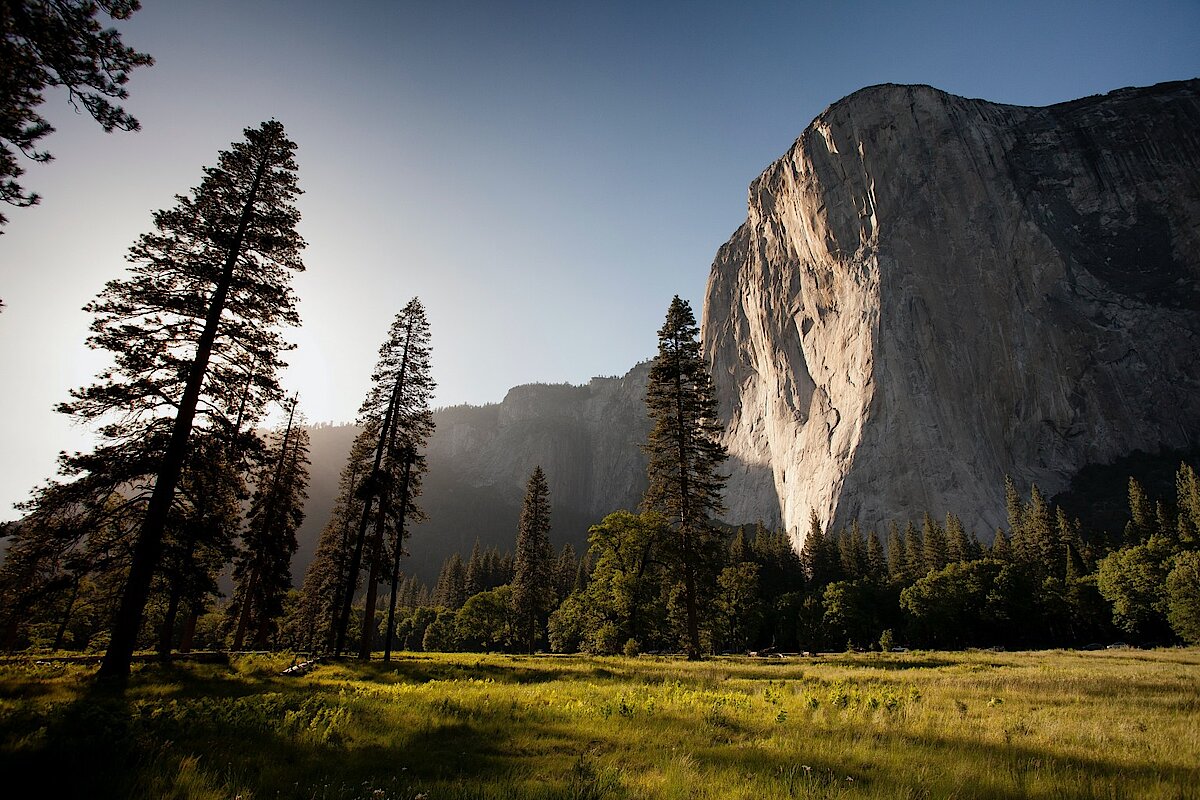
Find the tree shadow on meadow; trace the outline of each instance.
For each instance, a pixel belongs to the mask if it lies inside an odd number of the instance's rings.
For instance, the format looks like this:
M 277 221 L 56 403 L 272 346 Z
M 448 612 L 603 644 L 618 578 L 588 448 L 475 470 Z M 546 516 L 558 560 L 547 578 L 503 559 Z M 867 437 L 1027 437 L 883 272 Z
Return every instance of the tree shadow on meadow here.
M 350 703 L 324 685 L 264 676 L 256 679 L 230 671 L 195 675 L 192 670 L 161 666 L 135 674 L 125 689 L 87 679 L 70 702 L 36 706 L 31 703 L 0 719 L 0 768 L 7 797 L 163 798 L 191 794 L 232 797 L 243 790 L 271 798 L 358 798 L 376 786 L 391 795 L 427 781 L 496 781 L 509 769 L 502 755 L 506 737 L 496 727 L 454 718 L 398 730 L 367 702 Z

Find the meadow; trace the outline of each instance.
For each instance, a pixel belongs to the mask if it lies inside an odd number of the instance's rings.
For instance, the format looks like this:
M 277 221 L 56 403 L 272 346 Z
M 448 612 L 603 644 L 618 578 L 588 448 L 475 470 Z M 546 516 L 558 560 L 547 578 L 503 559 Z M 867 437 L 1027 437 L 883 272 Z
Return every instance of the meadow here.
M 684 798 L 1179 798 L 1200 798 L 1200 649 L 856 654 L 784 659 L 716 658 L 696 663 L 665 657 L 528 656 L 404 653 L 390 663 L 327 662 L 301 678 L 281 676 L 291 656 L 242 656 L 229 663 L 139 664 L 125 693 L 112 692 L 93 682 L 94 665 L 23 658 L 0 662 L 0 781 L 9 798 L 87 797 L 361 800 Z

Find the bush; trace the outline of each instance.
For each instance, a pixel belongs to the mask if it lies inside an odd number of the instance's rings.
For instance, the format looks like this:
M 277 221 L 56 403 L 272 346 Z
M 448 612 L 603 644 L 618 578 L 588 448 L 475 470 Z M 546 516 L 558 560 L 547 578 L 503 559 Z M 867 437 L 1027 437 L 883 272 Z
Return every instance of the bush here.
M 1193 551 L 1179 554 L 1174 561 L 1174 566 L 1166 580 L 1167 606 L 1167 617 L 1173 631 L 1186 642 L 1193 645 L 1200 644 L 1200 552 Z

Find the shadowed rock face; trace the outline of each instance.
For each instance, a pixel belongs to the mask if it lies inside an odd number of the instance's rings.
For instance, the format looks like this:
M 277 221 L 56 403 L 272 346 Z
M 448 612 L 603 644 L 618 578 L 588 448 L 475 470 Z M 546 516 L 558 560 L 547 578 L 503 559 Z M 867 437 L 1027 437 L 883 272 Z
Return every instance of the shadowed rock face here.
M 727 427 L 727 443 L 737 463 L 727 494 L 730 520 L 780 520 L 800 546 L 810 511 L 837 526 L 857 517 L 865 526 L 954 511 L 983 536 L 1004 521 L 1003 476 L 1055 493 L 1085 464 L 1107 462 L 1134 450 L 1189 449 L 1200 441 L 1200 80 L 1111 93 L 1044 108 L 1005 106 L 948 95 L 928 87 L 884 85 L 860 90 L 819 115 L 790 150 L 750 186 L 748 220 L 719 251 L 709 277 L 702 333 Z
M 549 478 L 553 541 L 558 546 L 569 541 L 581 554 L 586 548 L 588 528 L 613 510 L 637 508 L 646 485 L 646 460 L 640 449 L 650 428 L 644 402 L 649 362 L 638 365 L 623 377 L 595 378 L 584 386 L 536 384 L 514 387 L 499 405 L 449 407 L 434 412 L 436 428 L 426 452 L 429 468 L 420 502 L 429 520 L 412 526 L 403 570 L 432 583 L 445 559 L 456 551 L 467 557 L 475 540 L 503 551 L 514 549 L 520 509 L 526 484 L 535 466 L 541 465 Z M 300 546 L 293 564 L 293 581 L 299 585 L 334 504 L 338 478 L 358 428 L 349 426 L 319 426 L 311 430 L 313 468 L 305 521 L 298 537 Z

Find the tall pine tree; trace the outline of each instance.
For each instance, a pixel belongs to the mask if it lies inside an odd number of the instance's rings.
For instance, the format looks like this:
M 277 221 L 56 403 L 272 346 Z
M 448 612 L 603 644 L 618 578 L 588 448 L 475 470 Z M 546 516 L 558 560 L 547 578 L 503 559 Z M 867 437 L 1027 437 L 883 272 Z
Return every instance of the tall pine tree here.
M 234 624 L 233 648 L 241 649 L 247 636 L 256 647 L 264 645 L 283 610 L 283 599 L 291 585 L 291 560 L 297 548 L 296 534 L 304 518 L 304 502 L 307 498 L 309 455 L 309 432 L 295 420 L 296 401 L 292 399 L 286 428 L 275 433 L 266 449 L 266 457 L 255 478 L 255 490 L 233 575 L 237 585 L 228 613 Z
M 549 541 L 550 521 L 550 508 L 548 482 L 541 466 L 536 466 L 528 481 L 519 520 L 514 567 L 512 599 L 517 641 L 532 654 L 540 637 L 553 595 L 553 552 Z
M 389 613 L 389 633 L 384 641 L 390 647 L 396 599 L 399 560 L 403 552 L 405 519 L 421 514 L 415 503 L 426 467 L 422 451 L 434 425 L 429 403 L 435 385 L 430 373 L 429 327 L 422 304 L 415 297 L 396 316 L 381 347 L 371 386 L 358 415 L 361 424 L 375 433 L 372 467 L 362 492 L 363 506 L 347 572 L 350 584 L 356 582 L 365 562 L 367 574 L 366 592 L 359 657 L 367 660 L 372 652 L 378 582 L 388 577 L 393 588 Z M 344 592 L 336 632 L 335 652 L 340 653 L 345 644 L 353 594 Z
M 169 209 L 153 214 L 154 231 L 141 236 L 129 251 L 129 276 L 111 282 L 85 310 L 95 314 L 88 345 L 112 353 L 115 365 L 101 373 L 97 383 L 76 391 L 59 409 L 82 421 L 99 423 L 102 443 L 91 456 L 64 457 L 60 468 L 66 475 L 99 474 L 145 480 L 152 488 L 133 549 L 129 571 L 100 675 L 121 679 L 127 676 L 180 478 L 186 465 L 193 428 L 198 426 L 227 437 L 235 462 L 254 437 L 239 428 L 242 420 L 253 422 L 280 392 L 276 378 L 284 345 L 279 326 L 299 324 L 290 283 L 293 272 L 304 270 L 299 254 L 304 245 L 295 228 L 298 221 L 295 148 L 279 122 L 271 121 L 245 131 L 245 138 L 219 154 L 217 166 L 206 169 L 203 181 Z
M 699 629 L 699 583 L 706 568 L 714 531 L 709 520 L 723 511 L 722 494 L 726 478 L 718 472 L 728 453 L 719 440 L 721 431 L 711 377 L 701 355 L 698 327 L 689 304 L 674 296 L 659 334 L 658 353 L 649 372 L 646 403 L 653 426 L 644 449 L 649 458 L 648 469 L 649 484 L 643 503 L 647 510 L 658 511 L 671 520 L 676 532 L 684 592 L 686 623 L 686 650 L 690 659 L 701 657 Z M 706 597 L 716 590 L 706 585 Z

